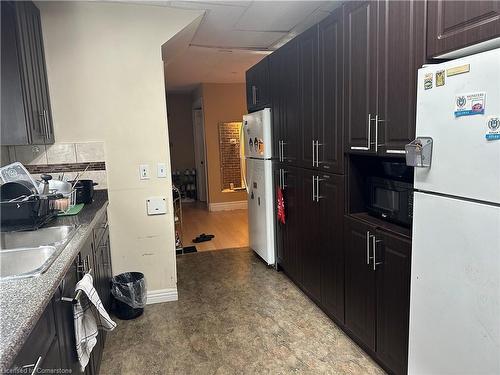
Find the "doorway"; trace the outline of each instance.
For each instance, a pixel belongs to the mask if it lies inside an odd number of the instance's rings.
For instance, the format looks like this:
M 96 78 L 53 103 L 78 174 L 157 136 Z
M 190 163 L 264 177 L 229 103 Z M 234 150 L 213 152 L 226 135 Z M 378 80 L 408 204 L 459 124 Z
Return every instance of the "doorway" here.
M 194 146 L 194 153 L 196 173 L 198 177 L 197 182 L 198 201 L 203 202 L 207 202 L 207 179 L 205 141 L 203 118 L 203 109 L 193 109 L 193 124 Z

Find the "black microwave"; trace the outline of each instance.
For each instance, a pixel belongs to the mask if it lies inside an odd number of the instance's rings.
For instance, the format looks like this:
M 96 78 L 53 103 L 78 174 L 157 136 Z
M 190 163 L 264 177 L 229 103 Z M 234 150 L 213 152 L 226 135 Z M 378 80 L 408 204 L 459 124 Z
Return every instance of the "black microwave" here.
M 411 226 L 413 213 L 413 187 L 411 183 L 384 178 L 372 176 L 368 178 L 368 203 L 367 208 L 369 213 L 375 216 L 406 226 Z

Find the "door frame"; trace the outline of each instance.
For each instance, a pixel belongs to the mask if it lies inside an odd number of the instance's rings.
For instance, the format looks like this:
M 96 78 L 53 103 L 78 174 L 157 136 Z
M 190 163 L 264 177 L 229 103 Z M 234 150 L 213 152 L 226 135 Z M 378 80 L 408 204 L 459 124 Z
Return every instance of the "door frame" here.
M 195 168 L 197 172 L 197 185 L 198 201 L 209 203 L 208 185 L 207 160 L 206 145 L 204 123 L 204 113 L 201 98 L 198 106 L 197 103 L 193 103 L 192 114 L 193 133 L 195 153 L 194 151 L 195 161 Z M 201 126 L 197 126 L 196 121 L 196 114 L 200 113 Z M 203 167 L 201 172 L 198 167 L 201 163 L 199 157 L 201 153 L 203 156 Z

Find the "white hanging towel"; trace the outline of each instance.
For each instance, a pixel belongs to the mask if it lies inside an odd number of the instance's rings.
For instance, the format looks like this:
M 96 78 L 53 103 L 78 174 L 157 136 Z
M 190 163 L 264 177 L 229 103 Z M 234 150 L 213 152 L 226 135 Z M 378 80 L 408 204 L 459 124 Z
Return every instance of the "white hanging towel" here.
M 75 288 L 75 293 L 81 290 L 80 298 L 73 303 L 74 323 L 77 355 L 83 373 L 89 361 L 92 350 L 97 343 L 98 329 L 102 329 L 110 331 L 116 327 L 116 323 L 112 320 L 104 308 L 96 290 L 93 285 L 93 278 L 88 272 L 77 284 Z

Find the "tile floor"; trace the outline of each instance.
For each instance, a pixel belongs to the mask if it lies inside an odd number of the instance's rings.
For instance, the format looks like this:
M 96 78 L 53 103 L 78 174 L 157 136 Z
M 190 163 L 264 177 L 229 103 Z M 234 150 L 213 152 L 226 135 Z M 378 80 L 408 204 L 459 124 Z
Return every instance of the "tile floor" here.
M 118 327 L 108 335 L 100 374 L 320 374 L 383 374 L 383 371 L 284 275 L 269 268 L 247 248 L 195 253 L 177 256 L 179 301 L 147 306 L 144 315 L 133 321 L 118 321 Z

